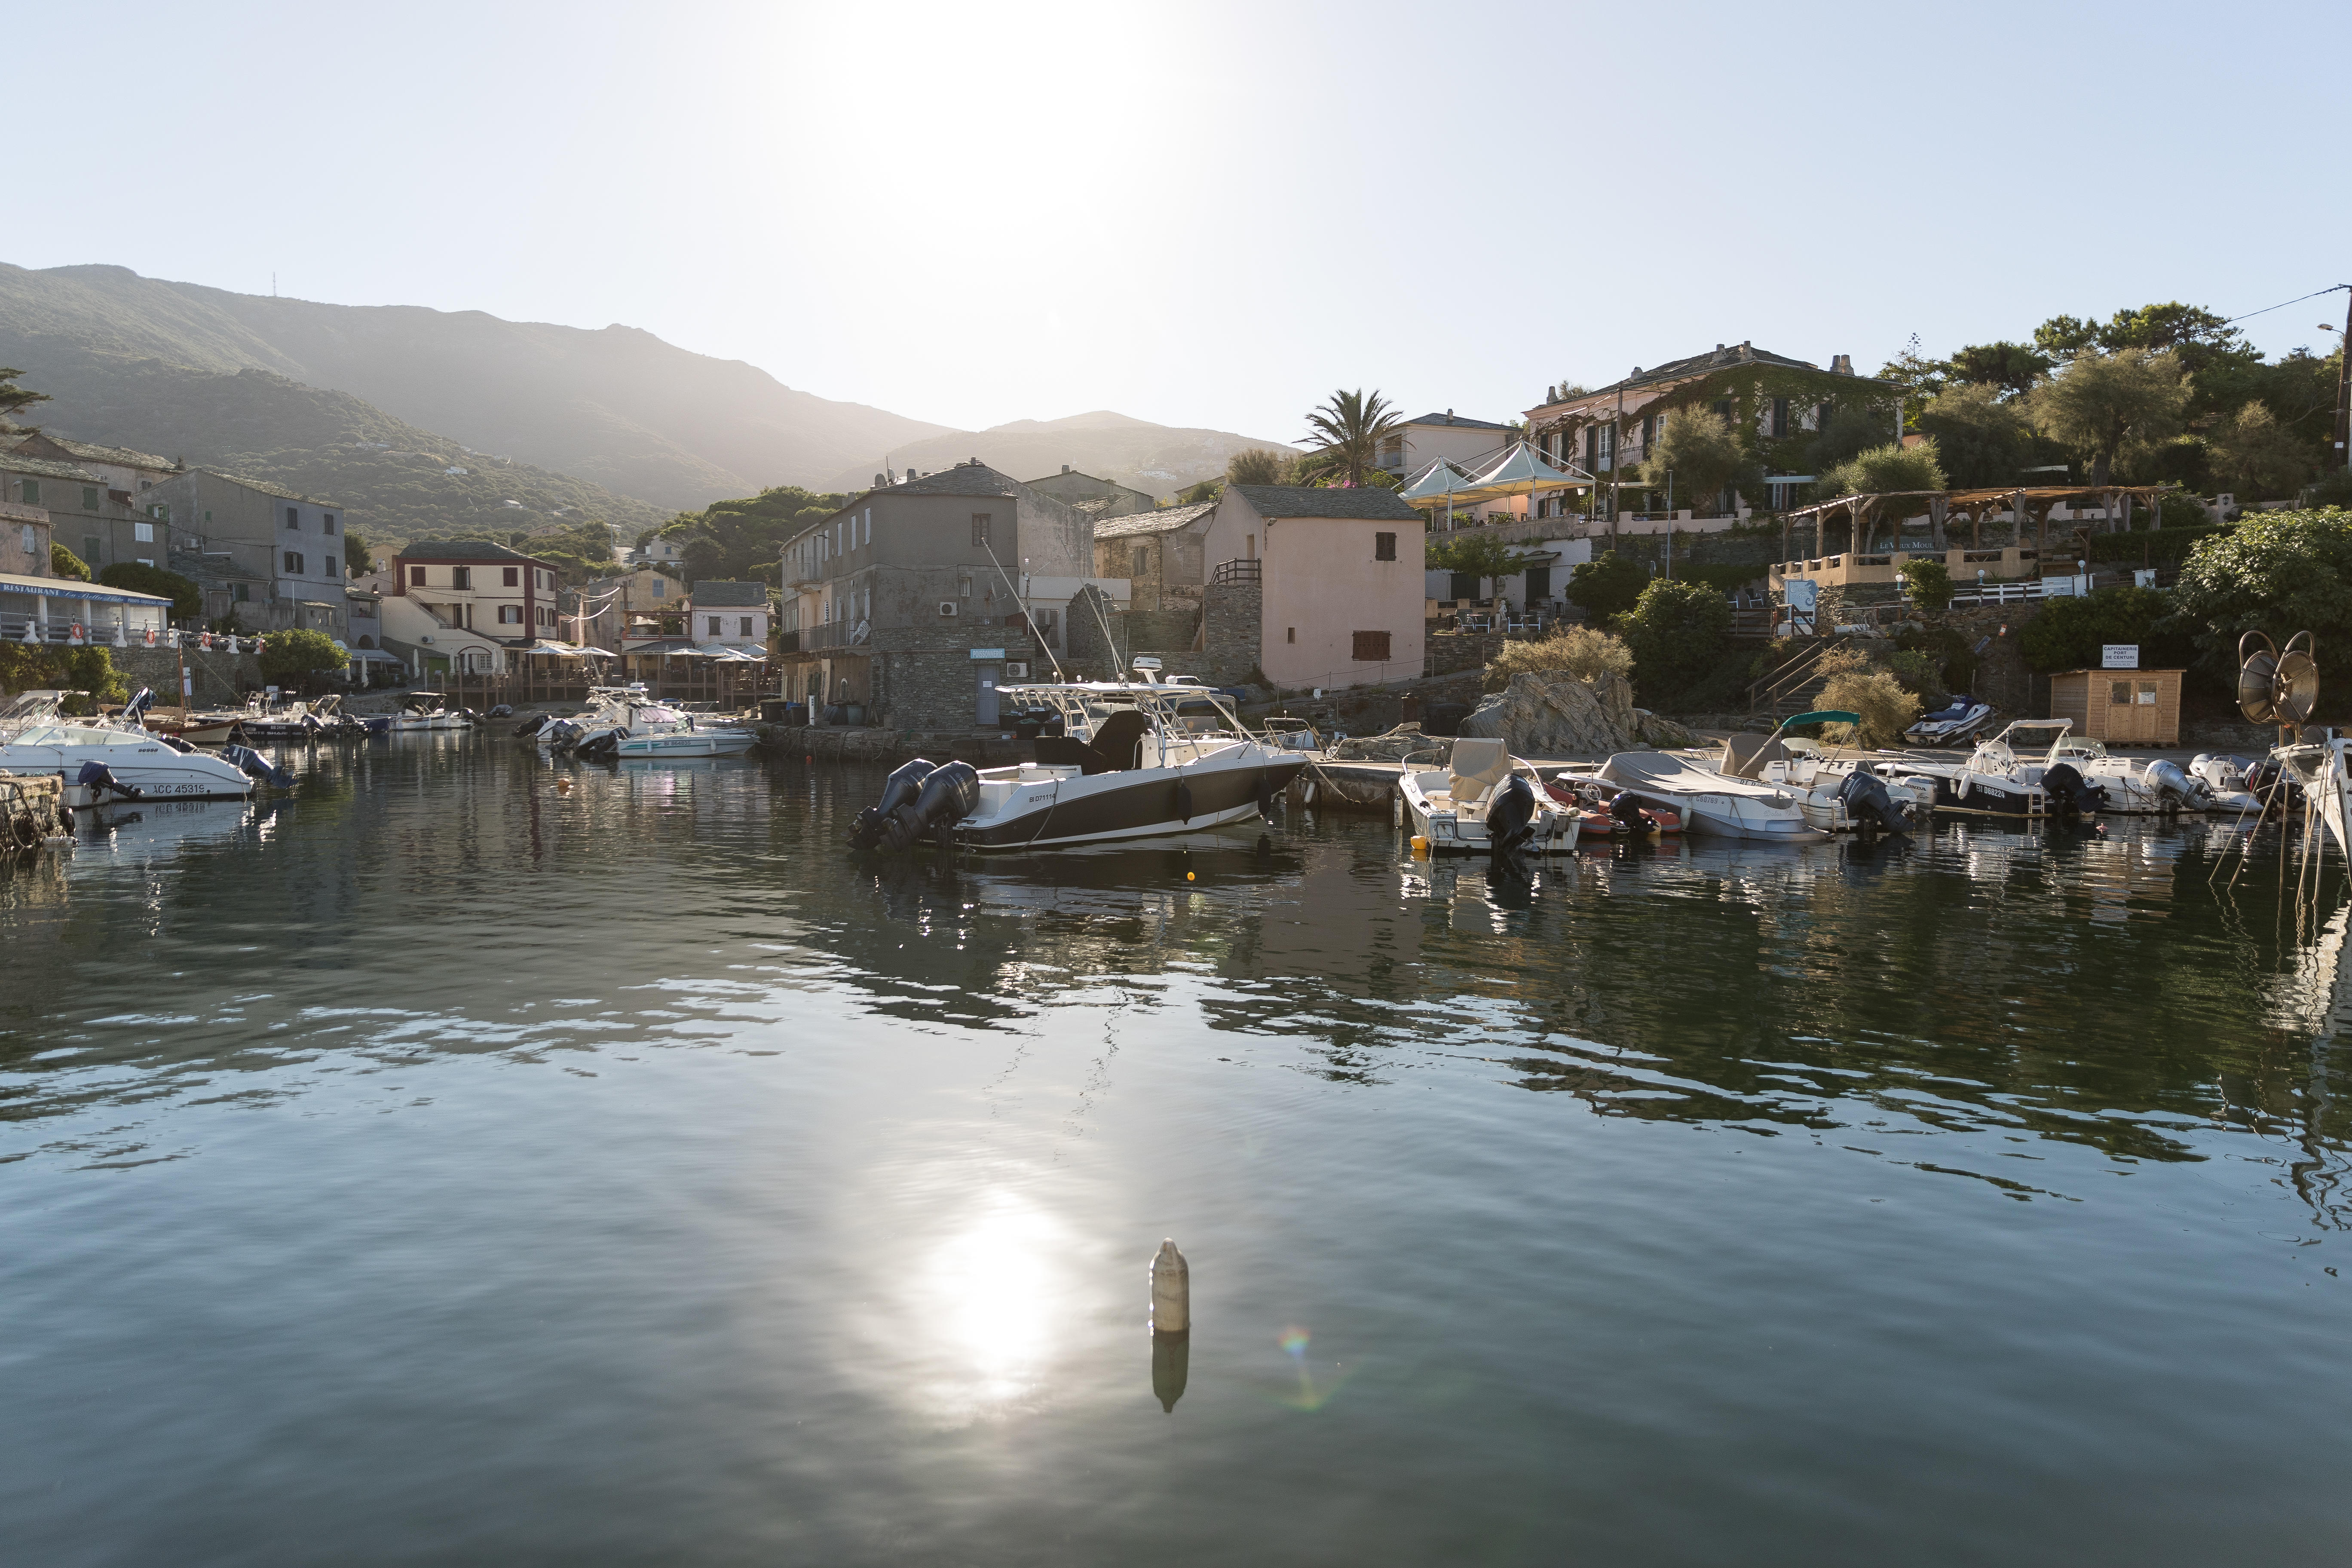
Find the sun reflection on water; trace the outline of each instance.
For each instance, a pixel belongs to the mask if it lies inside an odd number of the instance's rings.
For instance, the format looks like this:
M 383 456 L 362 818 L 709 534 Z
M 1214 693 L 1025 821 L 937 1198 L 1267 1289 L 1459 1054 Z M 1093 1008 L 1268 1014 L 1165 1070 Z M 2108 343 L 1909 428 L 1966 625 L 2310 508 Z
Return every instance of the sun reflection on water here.
M 1072 1242 L 1064 1226 L 1036 1205 L 1016 1193 L 995 1187 L 979 1193 L 953 1226 L 923 1254 L 908 1275 L 908 1315 L 916 1329 L 907 1346 L 915 1364 L 906 1369 L 917 1401 L 932 1417 L 958 1425 L 1034 1404 L 1044 1393 L 1048 1366 L 1069 1335 L 1073 1283 L 1066 1260 Z

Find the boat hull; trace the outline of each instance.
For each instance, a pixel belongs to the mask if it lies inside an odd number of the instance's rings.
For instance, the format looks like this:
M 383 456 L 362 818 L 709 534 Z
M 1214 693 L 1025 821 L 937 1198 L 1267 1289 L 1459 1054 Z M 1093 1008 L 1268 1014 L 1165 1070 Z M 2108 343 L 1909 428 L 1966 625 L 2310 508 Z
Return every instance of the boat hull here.
M 754 747 L 757 737 L 747 731 L 696 731 L 633 735 L 617 742 L 616 756 L 622 761 L 631 761 L 740 755 Z
M 0 771 L 60 775 L 71 784 L 86 762 L 101 762 L 118 782 L 136 788 L 146 797 L 157 799 L 246 799 L 252 794 L 253 783 L 242 771 L 221 758 L 202 752 L 182 753 L 155 741 L 134 744 L 70 745 L 14 744 L 0 746 Z
M 1257 814 L 1261 804 L 1286 787 L 1307 765 L 1304 760 L 1275 760 L 1218 768 L 1151 770 L 1129 783 L 1118 772 L 1064 781 L 1048 795 L 1041 793 L 1017 809 L 989 819 L 967 818 L 952 831 L 958 846 L 987 851 L 1038 848 L 1189 832 L 1240 821 Z M 1179 798 L 1180 784 L 1190 792 L 1189 803 Z

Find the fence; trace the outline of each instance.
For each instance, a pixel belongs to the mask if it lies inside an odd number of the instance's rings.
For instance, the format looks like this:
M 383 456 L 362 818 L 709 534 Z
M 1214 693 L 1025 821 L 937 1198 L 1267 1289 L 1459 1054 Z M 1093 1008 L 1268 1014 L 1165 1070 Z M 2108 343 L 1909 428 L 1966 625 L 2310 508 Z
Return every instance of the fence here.
M 641 681 L 655 700 L 677 704 L 705 703 L 730 711 L 774 694 L 775 681 L 762 664 L 675 659 L 647 661 L 646 670 L 628 677 L 612 668 L 612 661 L 596 661 L 585 668 L 530 669 L 518 675 L 450 674 L 427 678 L 427 682 L 446 694 L 452 706 L 484 710 L 503 703 L 520 710 L 562 704 L 585 704 L 592 687 Z M 565 660 L 564 665 L 577 667 L 584 661 Z

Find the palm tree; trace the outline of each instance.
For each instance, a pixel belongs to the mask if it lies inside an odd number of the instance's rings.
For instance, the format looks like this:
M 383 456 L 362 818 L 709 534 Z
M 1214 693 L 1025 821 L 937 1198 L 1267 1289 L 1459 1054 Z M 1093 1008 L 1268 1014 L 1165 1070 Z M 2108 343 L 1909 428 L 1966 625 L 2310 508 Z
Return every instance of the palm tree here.
M 1326 455 L 1338 466 L 1344 468 L 1348 485 L 1362 485 L 1365 469 L 1376 466 L 1380 447 L 1402 423 L 1378 391 L 1368 395 L 1360 389 L 1352 392 L 1336 389 L 1329 401 L 1308 413 L 1309 440 L 1316 444 L 1318 455 Z

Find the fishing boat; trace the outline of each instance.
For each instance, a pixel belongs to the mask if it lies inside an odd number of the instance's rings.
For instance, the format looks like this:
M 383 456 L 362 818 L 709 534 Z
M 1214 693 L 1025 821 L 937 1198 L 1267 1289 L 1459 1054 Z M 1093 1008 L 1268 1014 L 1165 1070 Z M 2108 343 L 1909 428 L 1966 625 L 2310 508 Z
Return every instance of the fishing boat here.
M 1420 845 L 1433 854 L 1507 852 L 1564 853 L 1576 847 L 1582 814 L 1537 786 L 1534 768 L 1511 757 L 1506 741 L 1465 736 L 1454 741 L 1445 770 L 1416 769 L 1409 760 L 1399 775 L 1394 808 L 1398 826 L 1409 826 Z
M 121 717 L 107 721 L 68 718 L 60 713 L 63 691 L 43 690 L 23 693 L 0 710 L 0 771 L 52 774 L 70 784 L 89 783 L 100 775 L 85 773 L 94 763 L 125 796 L 165 798 L 245 798 L 252 793 L 255 780 L 237 763 L 144 729 L 137 721 L 152 694 L 142 690 Z
M 849 838 L 854 848 L 903 849 L 919 841 L 982 851 L 1040 848 L 1200 831 L 1271 813 L 1273 801 L 1311 762 L 1246 729 L 1222 690 L 1156 680 L 1156 667 L 1139 659 L 1139 680 L 1028 684 L 1000 688 L 1001 697 L 1023 707 L 1050 711 L 1059 733 L 1041 733 L 1034 742 L 1036 762 L 989 769 L 916 759 L 892 773 L 877 805 L 861 813 Z
M 1800 793 L 1789 787 L 1728 775 L 1694 759 L 1669 752 L 1615 753 L 1603 763 L 1595 775 L 1647 805 L 1656 805 L 1678 811 L 1688 833 L 1706 836 L 1784 842 L 1806 842 L 1825 839 L 1827 832 L 1807 821 L 1800 806 Z

